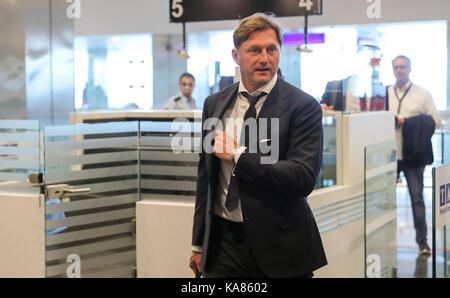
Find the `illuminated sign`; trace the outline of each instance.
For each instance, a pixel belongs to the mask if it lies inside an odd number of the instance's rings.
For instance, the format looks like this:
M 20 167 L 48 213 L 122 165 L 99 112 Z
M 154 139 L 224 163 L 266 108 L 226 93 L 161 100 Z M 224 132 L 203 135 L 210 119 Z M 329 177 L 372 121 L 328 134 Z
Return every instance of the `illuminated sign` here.
M 170 22 L 174 22 L 178 23 L 185 22 L 210 21 L 240 19 L 257 12 L 269 12 L 273 13 L 278 17 L 316 15 L 322 15 L 322 0 L 169 0 L 169 8 Z

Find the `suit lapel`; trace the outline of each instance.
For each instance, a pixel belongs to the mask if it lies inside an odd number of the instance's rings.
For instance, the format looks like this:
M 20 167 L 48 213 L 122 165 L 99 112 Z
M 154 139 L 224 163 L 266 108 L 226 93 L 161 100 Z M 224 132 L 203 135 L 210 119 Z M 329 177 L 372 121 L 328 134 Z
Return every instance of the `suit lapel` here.
M 281 114 L 282 114 L 286 107 L 287 103 L 284 97 L 281 92 L 282 85 L 284 81 L 280 78 L 278 78 L 277 82 L 264 103 L 258 115 L 258 118 L 279 118 Z
M 205 159 L 207 170 L 208 176 L 210 181 L 210 185 L 211 197 L 216 198 L 218 175 L 220 164 L 220 160 L 213 154 L 207 154 Z M 237 93 L 239 84 L 238 83 L 231 87 L 229 92 L 225 93 L 222 97 L 218 98 L 217 99 L 213 113 L 207 116 L 221 120 L 225 112 L 227 107 L 231 104 Z M 214 208 L 215 200 L 213 199 L 211 202 L 211 211 Z
M 217 103 L 215 106 L 214 113 L 213 111 L 212 117 L 220 119 L 222 119 L 226 109 L 232 101 L 236 96 L 238 89 L 239 84 L 237 82 L 230 90 L 227 94 L 225 94 L 223 98 L 218 98 Z

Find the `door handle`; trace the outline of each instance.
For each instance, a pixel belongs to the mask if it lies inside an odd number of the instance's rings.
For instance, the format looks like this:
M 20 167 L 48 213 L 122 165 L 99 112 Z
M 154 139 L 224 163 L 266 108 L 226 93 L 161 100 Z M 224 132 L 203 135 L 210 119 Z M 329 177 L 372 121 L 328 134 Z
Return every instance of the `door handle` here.
M 47 198 L 57 198 L 62 199 L 66 198 L 68 194 L 77 194 L 90 192 L 91 188 L 72 188 L 67 184 L 59 184 L 55 185 L 49 185 L 45 187 L 45 193 Z
M 90 192 L 91 189 L 89 188 L 81 188 L 77 189 L 73 188 L 64 188 L 62 189 L 64 193 L 77 194 L 81 193 L 85 193 Z

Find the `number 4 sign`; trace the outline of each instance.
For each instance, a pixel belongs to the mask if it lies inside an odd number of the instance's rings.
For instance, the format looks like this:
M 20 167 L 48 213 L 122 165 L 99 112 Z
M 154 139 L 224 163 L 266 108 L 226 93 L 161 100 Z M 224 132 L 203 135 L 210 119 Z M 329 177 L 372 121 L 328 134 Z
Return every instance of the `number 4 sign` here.
M 312 8 L 314 4 L 313 1 L 309 0 L 300 0 L 299 5 L 300 8 L 306 8 L 307 11 L 311 11 Z
M 272 12 L 278 17 L 286 17 L 312 15 L 322 15 L 322 0 L 241 0 L 169 0 L 169 11 L 170 21 L 178 23 L 188 22 L 209 21 L 240 19 L 258 12 Z

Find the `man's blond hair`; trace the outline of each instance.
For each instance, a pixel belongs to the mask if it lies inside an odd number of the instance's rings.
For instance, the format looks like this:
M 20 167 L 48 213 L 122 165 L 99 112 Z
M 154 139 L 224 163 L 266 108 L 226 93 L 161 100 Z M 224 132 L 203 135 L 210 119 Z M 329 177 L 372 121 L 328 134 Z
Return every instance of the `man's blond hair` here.
M 233 38 L 235 48 L 239 49 L 243 42 L 245 42 L 254 31 L 260 31 L 268 29 L 273 29 L 277 35 L 277 39 L 281 47 L 283 40 L 282 29 L 280 25 L 276 23 L 274 19 L 276 17 L 272 14 L 266 13 L 256 13 L 241 20 L 238 28 L 234 31 Z

